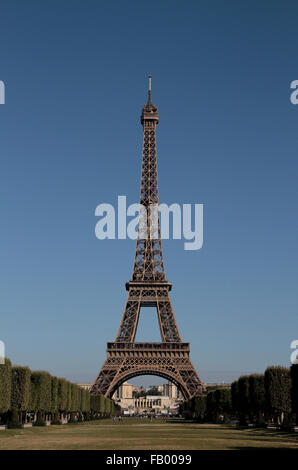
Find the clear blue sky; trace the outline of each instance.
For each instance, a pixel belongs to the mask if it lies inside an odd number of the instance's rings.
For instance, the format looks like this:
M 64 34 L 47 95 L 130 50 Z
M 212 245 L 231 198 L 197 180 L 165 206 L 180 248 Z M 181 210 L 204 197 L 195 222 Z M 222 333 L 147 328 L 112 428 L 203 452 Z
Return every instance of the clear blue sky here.
M 183 241 L 164 241 L 166 276 L 173 283 L 172 299 L 182 338 L 190 342 L 192 359 L 204 381 L 229 380 L 247 371 L 262 371 L 270 364 L 289 364 L 291 340 L 298 338 L 297 304 L 298 229 L 297 214 L 298 192 L 298 107 L 290 103 L 290 82 L 298 78 L 298 5 L 296 1 L 172 1 L 37 1 L 5 0 L 1 2 L 0 55 L 0 79 L 6 84 L 6 104 L 0 106 L 1 202 L 1 314 L 0 337 L 6 344 L 6 353 L 14 362 L 79 381 L 92 381 L 105 359 L 106 342 L 114 339 L 126 300 L 125 282 L 131 278 L 135 241 L 98 241 L 95 236 L 95 207 L 102 202 L 116 203 L 118 195 L 127 195 L 129 203 L 138 202 L 141 162 L 142 130 L 139 119 L 141 108 L 146 100 L 147 74 L 152 73 L 153 101 L 159 106 L 158 155 L 160 202 L 203 203 L 205 220 L 204 247 L 199 251 L 183 251 Z M 149 309 L 140 324 L 140 339 L 158 339 Z

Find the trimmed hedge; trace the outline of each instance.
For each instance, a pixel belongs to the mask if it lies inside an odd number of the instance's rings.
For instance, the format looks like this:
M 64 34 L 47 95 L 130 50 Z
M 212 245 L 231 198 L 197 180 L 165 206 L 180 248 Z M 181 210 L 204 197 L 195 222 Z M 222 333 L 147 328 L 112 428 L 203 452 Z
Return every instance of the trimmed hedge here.
M 266 407 L 265 392 L 265 383 L 263 374 L 253 374 L 249 376 L 249 405 L 251 416 L 252 421 L 258 424 L 264 424 Z
M 11 385 L 11 400 L 9 416 L 8 421 L 8 428 L 17 428 L 21 427 L 22 423 L 22 417 L 23 413 L 29 409 L 30 397 L 31 373 L 30 369 L 28 367 L 16 366 L 12 368 Z
M 245 425 L 248 423 L 250 414 L 249 397 L 249 376 L 241 376 L 238 380 L 238 408 L 240 419 L 240 424 Z
M 0 413 L 5 413 L 10 409 L 11 397 L 11 384 L 12 370 L 11 361 L 7 358 L 4 359 L 5 363 L 0 365 Z
M 68 388 L 66 379 L 62 378 L 58 378 L 58 409 L 60 413 L 61 414 L 66 412 L 67 408 L 67 392 Z
M 271 366 L 266 369 L 264 377 L 265 385 L 265 392 L 267 408 L 270 418 L 277 424 L 282 424 L 284 420 L 288 421 L 291 410 L 291 377 L 289 368 L 278 366 Z
M 30 421 L 32 413 L 35 414 L 34 425 L 44 426 L 46 418 L 51 420 L 52 424 L 61 424 L 61 417 L 63 416 L 71 422 L 82 421 L 88 419 L 101 418 L 113 415 L 120 409 L 114 405 L 113 401 L 101 395 L 90 395 L 89 391 L 81 388 L 76 384 L 70 383 L 66 379 L 54 377 L 45 371 L 30 371 L 29 367 L 16 366 L 12 368 L 10 359 L 6 358 L 4 364 L 0 366 L 0 422 L 8 423 L 9 427 L 20 427 L 26 418 Z
M 56 414 L 58 411 L 58 378 L 54 376 L 52 377 L 51 378 L 51 413 Z
M 286 430 L 291 429 L 293 424 L 298 422 L 298 364 L 292 365 L 291 369 L 279 366 L 271 366 L 267 368 L 264 374 L 254 374 L 242 376 L 231 384 L 231 389 L 218 388 L 184 402 L 180 406 L 179 411 L 187 418 L 200 419 L 215 422 L 221 421 L 222 415 L 224 421 L 234 418 L 238 419 L 240 425 L 247 425 L 250 423 L 258 426 L 262 426 L 266 423 L 275 424 Z M 206 401 L 206 406 L 204 410 L 204 398 Z
M 298 424 L 298 364 L 293 364 L 291 367 L 290 371 L 291 379 L 291 393 L 292 411 L 294 415 L 293 417 L 293 421 L 297 424 Z
M 43 413 L 47 413 L 51 411 L 51 377 L 49 373 L 44 371 L 35 371 L 31 373 L 31 389 L 30 406 L 30 410 Z
M 27 367 L 17 366 L 12 367 L 11 400 L 10 408 L 20 411 L 26 411 L 29 409 L 30 397 L 31 373 L 30 369 Z
M 64 411 L 70 412 L 71 410 L 71 388 L 72 384 L 71 383 L 67 381 L 67 386 L 66 384 L 67 390 L 67 395 L 66 406 L 66 410 Z

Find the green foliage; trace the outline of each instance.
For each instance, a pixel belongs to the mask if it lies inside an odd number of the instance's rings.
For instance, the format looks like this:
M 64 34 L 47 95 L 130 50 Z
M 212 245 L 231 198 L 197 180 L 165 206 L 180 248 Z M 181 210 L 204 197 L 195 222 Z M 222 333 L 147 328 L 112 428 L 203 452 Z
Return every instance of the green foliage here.
M 85 398 L 85 408 L 84 412 L 90 412 L 90 394 L 88 390 L 84 390 Z
M 239 395 L 238 384 L 238 380 L 235 381 L 231 383 L 231 390 L 232 408 L 233 412 L 238 414 L 239 410 Z
M 72 400 L 71 394 L 72 388 L 72 384 L 70 382 L 66 381 L 67 387 L 67 396 L 66 407 L 66 411 L 71 411 L 72 404 L 71 400 Z
M 115 410 L 113 407 L 113 400 L 106 398 L 102 395 L 92 395 L 94 394 L 90 395 L 90 409 L 93 416 L 110 416 Z
M 11 395 L 11 409 L 15 410 L 24 411 L 29 410 L 30 392 L 31 372 L 28 367 L 14 366 L 12 369 Z
M 101 395 L 91 395 L 90 398 L 90 407 L 92 412 L 95 413 L 99 413 L 100 411 L 100 405 L 101 397 L 105 398 Z
M 206 406 L 206 408 L 208 419 L 209 420 L 213 422 L 217 422 L 217 418 L 218 414 L 216 406 L 215 390 L 212 390 L 214 391 L 210 391 L 207 395 Z
M 52 376 L 51 379 L 51 412 L 53 413 L 57 413 L 58 409 L 58 378 L 54 376 Z
M 180 410 L 184 417 L 188 419 L 188 418 L 192 418 L 192 403 L 191 399 L 187 400 L 183 403 L 183 406 L 181 406 Z
M 82 413 L 86 413 L 90 411 L 90 395 L 89 391 L 85 389 L 81 389 L 81 400 L 80 411 L 81 409 Z
M 67 390 L 68 392 L 67 381 L 63 378 L 58 378 L 58 409 L 60 413 L 62 413 L 66 412 L 67 408 Z
M 206 395 L 198 396 L 184 402 L 179 406 L 179 413 L 184 415 L 185 417 L 197 419 L 200 415 L 204 415 L 213 422 L 226 421 L 233 415 L 239 417 L 241 425 L 247 425 L 249 421 L 259 425 L 265 425 L 265 418 L 273 419 L 277 424 L 281 424 L 284 429 L 289 429 L 293 422 L 298 422 L 298 365 L 292 365 L 291 369 L 284 367 L 276 366 L 268 367 L 264 374 L 252 374 L 248 376 L 242 376 L 231 384 L 231 389 L 225 389 L 221 387 L 214 389 L 214 387 L 208 389 L 207 398 Z M 206 409 L 204 412 L 204 396 L 206 397 Z
M 213 385 L 208 385 L 207 384 L 206 389 L 208 395 L 208 392 L 217 390 L 222 388 L 225 389 L 227 388 L 227 385 L 225 384 L 217 384 Z
M 183 415 L 185 411 L 186 407 L 186 401 L 185 401 L 179 404 L 179 415 Z
M 232 411 L 232 407 L 231 390 L 229 389 L 220 388 L 215 391 L 215 398 L 217 409 L 219 414 L 224 416 L 224 420 L 226 420 L 229 415 L 230 415 Z
M 232 403 L 231 390 L 226 388 L 220 388 L 215 390 L 211 391 L 207 394 L 206 407 L 207 418 L 216 423 L 219 422 L 224 422 L 228 420 L 231 414 L 232 410 Z
M 293 364 L 291 367 L 290 371 L 291 379 L 291 401 L 293 413 L 297 414 L 296 415 L 296 422 L 298 422 L 298 364 Z
M 249 405 L 250 411 L 254 421 L 259 424 L 264 423 L 264 415 L 266 407 L 265 394 L 265 389 L 264 374 L 253 374 L 249 376 Z
M 145 397 L 147 394 L 146 390 L 142 389 L 139 391 L 133 391 L 132 395 L 134 399 L 135 398 Z
M 0 413 L 4 413 L 8 411 L 10 407 L 11 399 L 11 378 L 12 372 L 11 361 L 7 358 L 5 358 L 4 363 L 5 364 L 0 364 Z
M 238 380 L 238 406 L 240 421 L 241 424 L 246 425 L 248 421 L 250 411 L 249 404 L 249 376 L 241 376 Z
M 36 371 L 31 373 L 31 380 L 30 403 L 30 411 L 37 411 L 45 413 L 51 411 L 51 377 L 49 373 L 44 371 Z
M 147 392 L 145 390 L 145 396 L 148 395 L 157 396 L 161 396 L 162 394 L 162 392 L 158 390 L 159 389 L 155 386 L 151 387 Z
M 280 424 L 283 420 L 284 415 L 288 415 L 291 411 L 291 378 L 290 371 L 288 368 L 280 366 L 271 366 L 266 369 L 265 374 L 265 395 L 269 413 L 273 419 L 274 419 Z
M 198 395 L 193 397 L 192 397 L 188 404 L 192 417 L 196 419 L 203 420 L 205 416 L 206 412 L 207 404 L 207 396 L 205 395 Z
M 99 410 L 102 416 L 104 415 L 105 411 L 105 399 L 104 395 L 99 395 L 100 399 L 100 401 Z
M 79 402 L 78 411 L 79 409 L 82 413 L 83 411 L 83 409 L 85 405 L 85 397 L 83 391 L 84 393 L 84 389 L 80 388 L 79 389 Z
M 70 411 L 75 412 L 79 410 L 80 408 L 80 388 L 75 384 L 71 384 L 71 406 Z
M 16 366 L 12 368 L 10 360 L 6 358 L 4 364 L 0 366 L 0 414 L 3 415 L 1 419 L 12 427 L 21 427 L 23 413 L 27 411 L 36 413 L 37 418 L 34 425 L 39 426 L 45 425 L 45 415 L 51 413 L 52 423 L 61 424 L 59 413 L 64 413 L 69 412 L 73 415 L 78 413 L 82 421 L 82 413 L 86 416 L 90 414 L 91 404 L 91 397 L 89 391 L 82 389 L 78 386 L 69 382 L 63 378 L 52 377 L 47 371 L 33 371 L 32 373 L 28 367 Z M 114 403 L 103 396 L 96 396 L 93 400 L 93 405 L 96 416 L 100 416 L 100 409 L 102 409 L 102 416 L 107 408 L 108 414 L 114 410 Z
M 106 398 L 105 401 L 105 416 L 110 416 L 111 414 L 111 402 L 113 401 L 108 398 Z

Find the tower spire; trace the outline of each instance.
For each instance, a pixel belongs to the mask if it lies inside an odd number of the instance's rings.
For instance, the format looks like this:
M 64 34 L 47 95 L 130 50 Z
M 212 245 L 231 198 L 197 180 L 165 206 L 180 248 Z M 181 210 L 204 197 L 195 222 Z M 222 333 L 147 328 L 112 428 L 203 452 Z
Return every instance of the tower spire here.
M 148 93 L 148 104 L 152 104 L 151 88 L 151 84 L 152 76 L 150 75 L 148 75 L 149 84 Z
M 152 102 L 151 86 L 151 82 L 152 76 L 148 75 L 149 84 L 148 89 L 148 99 L 147 104 L 143 107 L 141 117 L 141 122 L 144 126 L 144 120 L 156 121 L 157 125 L 159 120 L 158 113 L 158 108 Z

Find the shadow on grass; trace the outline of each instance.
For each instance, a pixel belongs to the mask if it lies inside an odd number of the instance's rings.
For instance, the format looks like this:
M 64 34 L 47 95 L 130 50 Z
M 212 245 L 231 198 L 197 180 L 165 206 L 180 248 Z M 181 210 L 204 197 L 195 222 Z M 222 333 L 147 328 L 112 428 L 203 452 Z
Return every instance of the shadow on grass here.
M 269 456 L 272 452 L 276 454 L 280 453 L 284 453 L 290 451 L 294 451 L 297 449 L 291 448 L 278 448 L 273 446 L 264 448 L 260 447 L 261 448 L 250 446 L 232 446 L 227 449 L 200 449 L 198 451 L 208 455 L 211 454 L 215 456 L 218 456 L 230 458 L 231 453 L 239 453 L 240 456 L 242 452 L 253 455 L 255 453 L 261 453 L 265 454 Z

